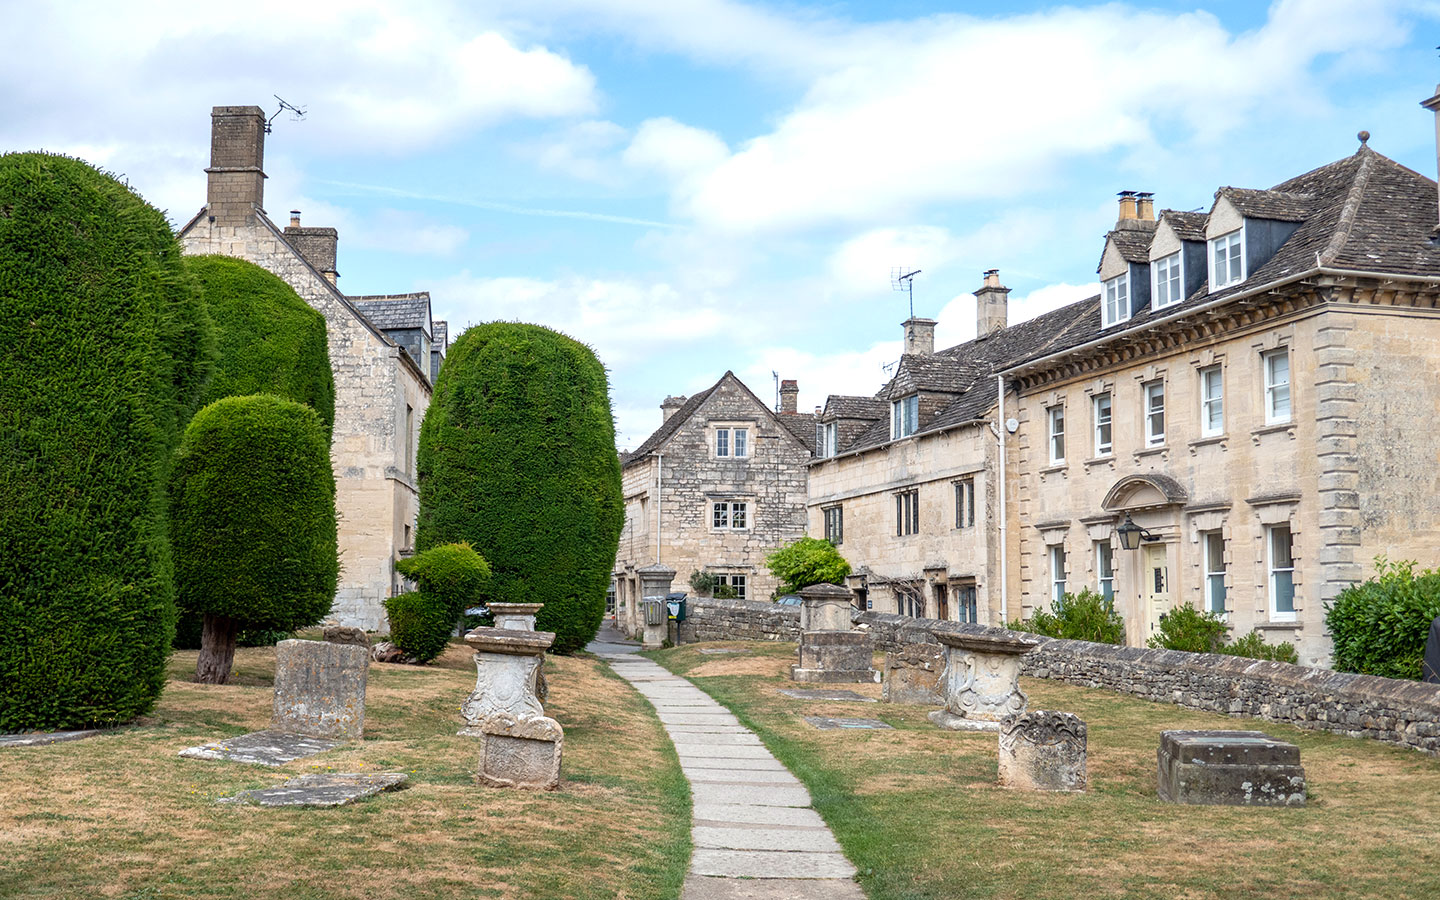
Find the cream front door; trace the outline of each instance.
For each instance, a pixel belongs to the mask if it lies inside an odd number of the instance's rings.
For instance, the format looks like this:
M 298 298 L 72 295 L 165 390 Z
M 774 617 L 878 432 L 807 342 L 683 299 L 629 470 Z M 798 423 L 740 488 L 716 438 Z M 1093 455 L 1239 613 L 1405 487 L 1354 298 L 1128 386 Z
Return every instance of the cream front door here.
M 1171 609 L 1172 603 L 1167 548 L 1166 544 L 1148 544 L 1143 547 L 1142 595 L 1145 612 L 1143 642 L 1158 634 L 1160 618 Z

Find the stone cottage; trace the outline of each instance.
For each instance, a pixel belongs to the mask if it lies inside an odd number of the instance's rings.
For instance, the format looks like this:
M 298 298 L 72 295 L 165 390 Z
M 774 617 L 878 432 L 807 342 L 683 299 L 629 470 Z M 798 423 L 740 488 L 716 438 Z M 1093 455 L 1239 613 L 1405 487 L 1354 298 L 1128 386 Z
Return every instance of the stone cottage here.
M 830 396 L 820 416 L 817 459 L 809 464 L 808 533 L 833 542 L 855 569 L 848 581 L 859 606 L 884 612 L 990 625 L 1003 623 L 1007 615 L 1006 550 L 1013 549 L 1017 510 L 1005 507 L 999 486 L 1014 463 L 1013 445 L 1003 466 L 999 430 L 1016 398 L 1003 398 L 998 369 L 1028 355 L 1065 344 L 1097 302 L 1091 299 L 1007 328 L 1008 292 L 992 269 L 977 292 L 977 339 L 936 352 L 934 345 L 935 320 L 912 318 L 904 322 L 904 350 L 891 380 L 873 397 Z
M 1436 244 L 1437 184 L 1371 149 L 1363 131 L 1357 153 L 1263 190 L 1221 187 L 1207 213 L 1163 211 L 1156 218 L 1149 195 L 1122 193 L 1118 223 L 1107 236 L 1098 269 L 1104 292 L 1075 325 L 1085 336 L 1062 347 L 1038 349 L 1002 373 L 1019 392 L 1012 503 L 1019 514 L 1016 542 L 1021 613 L 1087 586 L 1111 595 L 1126 621 L 1128 644 L 1143 645 L 1173 606 L 1184 603 L 1224 615 L 1237 637 L 1251 631 L 1296 645 L 1305 664 L 1329 660 L 1323 605 L 1349 584 L 1366 576 L 1377 553 L 1434 564 L 1440 540 L 1440 430 L 1440 247 Z
M 446 347 L 446 323 L 432 320 L 428 293 L 347 298 L 337 287 L 337 230 L 301 226 L 297 211 L 282 231 L 264 211 L 264 142 L 267 129 L 264 112 L 257 106 L 222 106 L 212 109 L 212 141 L 206 205 L 179 232 L 185 253 L 227 255 L 251 261 L 279 276 L 325 317 L 336 392 L 332 461 L 336 477 L 341 578 L 331 616 L 337 622 L 372 630 L 384 627 L 383 601 L 401 588 L 394 562 L 410 550 L 418 507 L 415 462 L 418 433 Z
M 763 564 L 764 557 L 773 550 L 806 534 L 806 466 L 812 455 L 816 431 L 815 416 L 797 412 L 798 385 L 792 380 L 782 381 L 780 410 L 771 410 L 730 371 L 714 385 L 690 397 L 667 397 L 661 405 L 665 420 L 638 448 L 622 457 L 622 476 L 626 515 L 614 571 L 617 622 L 631 632 L 639 628 L 640 569 L 657 564 L 676 570 L 674 590 L 688 590 L 692 572 L 708 573 L 742 599 L 768 599 L 778 585 Z

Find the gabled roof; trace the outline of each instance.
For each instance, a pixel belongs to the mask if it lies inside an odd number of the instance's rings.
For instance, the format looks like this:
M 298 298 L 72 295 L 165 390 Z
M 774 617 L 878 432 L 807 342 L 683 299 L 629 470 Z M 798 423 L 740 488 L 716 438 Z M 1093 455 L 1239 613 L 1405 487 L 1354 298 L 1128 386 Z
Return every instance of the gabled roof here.
M 1297 228 L 1269 260 L 1248 273 L 1245 281 L 1212 293 L 1206 283 L 1186 300 L 1158 311 L 1151 307 L 1140 310 L 1127 322 L 1102 334 L 1097 323 L 1083 343 L 1103 344 L 1144 329 L 1157 319 L 1181 316 L 1200 307 L 1208 307 L 1272 284 L 1302 277 L 1322 269 L 1440 278 L 1440 248 L 1429 240 L 1437 222 L 1436 183 L 1362 144 L 1356 153 L 1276 185 L 1271 191 L 1246 191 L 1227 187 L 1219 193 L 1232 199 L 1243 214 L 1267 218 L 1296 215 L 1302 203 L 1306 211 Z M 1013 369 L 1069 348 L 1045 348 L 1009 365 Z
M 813 454 L 815 450 L 815 429 L 816 417 L 812 414 L 783 414 L 774 412 L 762 401 L 731 371 L 727 371 L 713 386 L 690 397 L 643 442 L 633 451 L 621 457 L 622 466 L 658 451 L 701 407 L 710 396 L 729 378 L 755 402 L 756 406 L 767 414 L 787 433 Z
M 1248 218 L 1264 219 L 1293 222 L 1303 222 L 1307 217 L 1315 195 L 1275 190 L 1258 190 L 1229 187 L 1222 187 L 1216 193 L 1216 199 L 1223 197 L 1231 202 L 1242 215 Z
M 1160 219 L 1168 223 L 1178 238 L 1184 241 L 1204 242 L 1206 238 L 1206 232 L 1207 214 L 1200 212 L 1172 210 L 1166 209 L 1161 212 Z
M 428 335 L 432 332 L 431 303 L 429 292 L 416 292 L 403 294 L 349 296 L 350 303 L 381 329 L 420 329 Z
M 902 356 L 885 396 L 892 398 L 918 391 L 946 393 L 957 393 L 968 388 L 977 374 L 974 366 L 964 359 L 945 353 L 924 355 L 908 354 Z
M 443 347 L 448 346 L 448 323 L 444 320 L 435 320 L 432 322 L 433 332 L 433 341 Z
M 817 450 L 816 439 L 816 424 L 819 418 L 812 413 L 776 413 L 776 419 L 798 440 L 813 454 Z
M 1154 234 L 1155 222 L 1146 222 L 1146 227 L 1111 230 L 1107 235 L 1107 246 L 1112 242 L 1124 260 L 1131 263 L 1149 264 L 1149 249 Z M 1104 250 L 1102 249 L 1101 261 L 1097 266 L 1097 273 L 1103 265 Z
M 873 420 L 889 417 L 889 406 L 887 401 L 878 398 L 840 395 L 828 395 L 821 419 L 828 421 L 834 419 L 852 419 Z

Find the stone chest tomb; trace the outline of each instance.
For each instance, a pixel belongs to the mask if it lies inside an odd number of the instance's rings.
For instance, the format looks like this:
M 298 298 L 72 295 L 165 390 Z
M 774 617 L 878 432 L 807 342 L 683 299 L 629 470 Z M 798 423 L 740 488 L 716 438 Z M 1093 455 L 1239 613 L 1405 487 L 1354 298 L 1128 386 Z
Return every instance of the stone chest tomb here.
M 1161 799 L 1171 803 L 1275 806 L 1304 806 L 1306 799 L 1305 778 L 1298 747 L 1256 731 L 1166 731 L 1162 733 L 1158 756 L 1158 793 Z

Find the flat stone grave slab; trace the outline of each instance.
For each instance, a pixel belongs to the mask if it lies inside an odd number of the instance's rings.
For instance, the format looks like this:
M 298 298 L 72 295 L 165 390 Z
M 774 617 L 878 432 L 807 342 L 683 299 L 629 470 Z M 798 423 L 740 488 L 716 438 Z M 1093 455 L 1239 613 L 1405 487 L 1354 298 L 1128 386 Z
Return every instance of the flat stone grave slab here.
M 321 753 L 341 746 L 343 742 L 289 733 L 266 730 L 247 734 L 180 751 L 179 755 L 186 758 L 210 760 L 221 760 L 273 766 L 279 766 L 294 760 Z
M 875 703 L 876 699 L 859 694 L 853 691 L 846 690 L 794 689 L 787 688 L 778 690 L 779 694 L 796 699 Z
M 845 729 L 871 730 L 891 729 L 891 726 L 877 719 L 861 718 L 825 717 L 806 716 L 803 720 L 820 730 Z
M 365 774 L 347 773 L 302 774 L 270 788 L 243 791 L 233 796 L 218 799 L 218 803 L 253 804 L 269 807 L 299 806 L 308 807 L 337 807 L 383 792 L 398 790 L 406 783 L 407 775 L 399 773 Z
M 105 729 L 85 729 L 68 731 L 50 732 L 36 732 L 13 734 L 0 734 L 0 748 L 38 746 L 78 740 L 95 736 L 104 733 Z
M 711 655 L 726 654 L 747 654 L 753 651 L 747 648 L 700 648 L 698 652 Z

